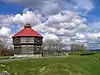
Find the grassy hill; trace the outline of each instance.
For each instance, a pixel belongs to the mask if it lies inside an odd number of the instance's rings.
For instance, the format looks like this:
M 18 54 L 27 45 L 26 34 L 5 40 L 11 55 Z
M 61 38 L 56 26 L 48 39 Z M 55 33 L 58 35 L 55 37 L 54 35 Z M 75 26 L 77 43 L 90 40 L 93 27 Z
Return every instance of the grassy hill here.
M 34 59 L 20 60 L 16 60 L 3 63 L 0 63 L 0 72 L 7 71 L 10 73 L 12 74 L 10 75 L 100 75 L 100 55 L 95 55 L 91 56 L 73 56 L 61 58 L 48 58 Z

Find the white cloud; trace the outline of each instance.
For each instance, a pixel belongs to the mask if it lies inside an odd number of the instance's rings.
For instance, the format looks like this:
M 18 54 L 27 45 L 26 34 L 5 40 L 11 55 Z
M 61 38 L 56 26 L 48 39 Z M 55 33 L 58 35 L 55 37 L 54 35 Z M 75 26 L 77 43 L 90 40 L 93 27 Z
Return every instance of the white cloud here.
M 40 9 L 41 12 L 46 15 L 56 14 L 63 10 L 69 9 L 68 10 L 70 9 L 78 11 L 80 10 L 84 10 L 85 12 L 86 13 L 92 10 L 94 7 L 92 0 L 4 0 L 5 3 L 12 3 L 21 4 L 25 6 L 27 8 L 34 8 L 32 9 L 36 8 Z
M 89 33 L 83 33 L 85 34 L 79 33 L 78 32 L 74 38 L 73 36 L 74 41 L 73 39 L 74 44 L 76 41 L 78 43 L 83 42 L 85 46 L 86 47 L 90 50 L 94 49 L 92 50 L 99 49 L 100 49 L 100 32 L 96 33 L 95 32 L 93 33 L 87 32 Z
M 55 34 L 45 33 L 44 33 L 43 37 L 44 35 L 44 40 L 43 38 L 44 41 L 53 40 L 58 40 L 59 39 Z
M 72 37 L 76 35 L 76 33 L 77 33 L 86 29 L 87 29 L 87 25 L 85 25 L 85 23 L 86 19 L 79 16 L 76 12 L 70 11 L 64 11 L 55 15 L 48 16 L 48 18 L 46 22 L 42 23 L 41 24 L 41 20 L 44 18 L 41 14 L 32 12 L 33 11 L 26 11 L 21 15 L 22 14 L 10 15 L 0 20 L 0 24 L 1 22 L 2 24 L 0 31 L 4 31 L 0 33 L 2 34 L 1 36 L 2 38 L 2 36 L 7 35 L 11 32 L 12 28 L 13 25 L 11 24 L 15 24 L 17 25 L 16 28 L 18 28 L 20 30 L 23 26 L 23 24 L 28 23 L 29 23 L 33 26 L 33 30 L 34 29 L 40 33 L 42 33 L 44 37 L 44 41 L 51 39 L 57 40 L 61 38 L 63 43 L 69 44 L 65 42 L 71 42 L 67 40 L 71 38 L 69 37 Z M 61 37 L 65 37 L 65 38 L 62 39 L 63 38 Z M 7 28 L 2 28 L 5 27 Z M 65 39 L 66 37 L 67 39 Z M 8 28 L 10 29 L 7 29 Z
M 86 30 L 88 28 L 86 24 L 85 25 L 86 19 L 79 16 L 76 12 L 69 11 L 65 11 L 61 13 L 55 15 L 49 16 L 47 21 L 39 25 L 33 26 L 33 30 L 34 29 L 39 32 L 44 34 L 44 42 L 45 40 L 54 39 L 54 40 L 58 39 L 62 40 L 62 42 L 67 44 L 71 44 L 71 37 L 77 36 L 76 35 L 76 33 Z
M 40 15 L 38 13 L 37 16 L 34 12 L 30 11 L 26 11 L 28 12 L 21 14 L 23 15 L 19 14 L 16 14 L 13 18 L 12 16 L 13 20 L 13 23 L 19 24 L 23 23 L 22 24 L 30 23 L 31 25 L 35 25 L 40 24 Z
M 18 25 L 14 27 L 17 28 L 20 30 L 23 26 L 23 24 L 29 23 L 34 27 L 32 28 L 39 32 L 43 34 L 44 36 L 44 40 L 53 39 L 62 39 L 63 43 L 69 42 L 70 44 L 71 40 L 70 37 L 78 36 L 75 34 L 85 30 L 86 28 L 87 30 L 87 25 L 84 23 L 88 20 L 87 19 L 80 16 L 79 17 L 79 12 L 86 13 L 90 11 L 94 8 L 94 6 L 92 2 L 92 0 L 2 0 L 5 1 L 7 3 L 14 3 L 25 5 L 23 6 L 27 8 L 23 11 L 23 14 L 9 15 L 0 15 L 0 37 L 3 36 L 11 36 L 9 35 L 8 35 L 11 31 L 13 25 Z M 46 17 L 48 17 L 47 21 L 43 23 L 41 23 L 41 19 L 42 21 L 44 17 L 40 14 L 47 15 Z M 38 9 L 35 11 L 29 11 L 28 7 L 29 8 Z M 85 37 L 83 35 L 79 35 L 80 37 L 80 39 Z M 81 10 L 83 11 L 80 11 Z
M 57 14 L 61 9 L 61 8 L 58 3 L 48 2 L 46 4 L 42 6 L 41 11 L 42 13 L 46 15 L 51 14 Z
M 83 34 L 77 33 L 76 36 L 78 39 L 84 39 L 85 38 L 85 34 Z
M 0 36 L 9 36 L 11 33 L 11 29 L 7 27 L 5 27 L 3 26 L 0 30 Z
M 4 23 L 7 24 L 12 24 L 13 21 L 12 16 L 9 16 L 1 20 L 1 23 L 4 24 Z
M 75 32 L 79 32 L 87 29 L 88 28 L 86 24 L 81 24 L 75 28 L 74 31 Z
M 41 19 L 42 16 L 40 14 L 32 12 L 33 11 L 26 11 L 26 12 L 21 15 L 22 14 L 10 15 L 4 15 L 4 18 L 2 15 L 0 21 L 1 25 L 5 25 L 6 26 L 11 27 L 11 24 L 18 24 L 16 25 L 21 24 L 23 24 L 21 25 L 28 23 L 30 23 L 32 25 L 36 25 L 41 23 L 40 19 Z
M 29 23 L 33 26 L 41 23 L 40 18 L 41 20 L 42 16 L 40 14 L 32 12 L 33 11 L 28 11 L 24 12 L 21 16 L 21 14 L 11 15 L 0 15 L 0 27 L 5 26 L 11 28 L 12 26 L 12 24 L 21 25 L 28 23 Z
M 92 39 L 96 39 L 100 38 L 100 32 L 96 33 L 87 33 L 87 38 Z
M 41 33 L 46 33 L 55 34 L 57 30 L 58 29 L 51 27 L 45 25 L 45 24 L 42 24 L 34 26 L 32 28 L 37 31 Z
M 85 18 L 80 17 L 77 13 L 69 11 L 63 13 L 62 14 L 60 13 L 56 15 L 53 15 L 49 17 L 46 23 L 43 23 L 50 28 L 52 27 L 53 28 L 57 29 L 56 33 L 59 35 L 67 36 L 71 36 L 72 34 L 72 36 L 76 34 L 76 33 L 84 30 L 87 29 L 87 25 L 85 24 L 84 24 L 86 20 L 83 19 Z M 74 18 L 74 22 L 73 20 Z
M 68 15 L 64 14 L 64 15 L 60 13 L 59 14 L 53 15 L 49 17 L 47 22 L 46 23 L 46 24 L 51 25 L 52 24 L 56 24 L 63 23 L 69 21 L 73 18 L 71 15 L 67 14 Z
M 12 43 L 12 41 L 10 37 L 9 37 L 11 34 L 11 29 L 5 26 L 3 26 L 0 30 L 0 40 L 2 40 L 4 44 L 7 48 L 11 47 Z
M 81 9 L 87 10 L 87 12 L 94 8 L 94 6 L 92 2 L 92 0 L 74 0 L 74 2 L 80 10 Z

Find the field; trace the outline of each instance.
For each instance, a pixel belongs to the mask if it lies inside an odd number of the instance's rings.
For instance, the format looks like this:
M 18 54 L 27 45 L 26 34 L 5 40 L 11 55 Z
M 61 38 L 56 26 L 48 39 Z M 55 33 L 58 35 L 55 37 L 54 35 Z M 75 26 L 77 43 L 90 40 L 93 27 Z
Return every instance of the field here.
M 91 56 L 74 56 L 59 58 L 44 58 L 34 59 L 18 60 L 9 61 L 9 62 L 0 63 L 0 72 L 6 71 L 10 73 L 12 75 L 100 75 L 100 55 L 93 55 Z
M 10 59 L 10 56 L 0 56 L 0 60 Z

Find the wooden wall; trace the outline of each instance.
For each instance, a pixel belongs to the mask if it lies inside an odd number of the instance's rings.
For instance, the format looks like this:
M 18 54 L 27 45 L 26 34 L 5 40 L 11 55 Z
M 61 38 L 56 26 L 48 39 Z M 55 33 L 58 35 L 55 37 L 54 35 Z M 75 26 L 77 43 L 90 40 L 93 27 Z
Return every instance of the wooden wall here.
M 33 43 L 34 45 L 34 37 L 20 37 L 21 43 Z
M 41 53 L 42 47 L 41 49 L 42 42 L 42 38 L 36 37 L 18 37 L 20 38 L 15 38 L 13 39 L 14 49 L 14 53 L 17 54 L 34 54 Z

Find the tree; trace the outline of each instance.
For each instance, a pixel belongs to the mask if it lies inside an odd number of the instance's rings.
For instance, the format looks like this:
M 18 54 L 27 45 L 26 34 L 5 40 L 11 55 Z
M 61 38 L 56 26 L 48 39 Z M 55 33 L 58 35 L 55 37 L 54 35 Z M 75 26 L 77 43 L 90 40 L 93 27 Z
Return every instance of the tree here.
M 0 39 L 0 56 L 1 56 L 4 49 L 4 45 L 2 41 Z
M 9 55 L 12 56 L 14 55 L 14 50 L 15 49 L 11 48 L 9 50 Z
M 60 40 L 49 40 L 43 43 L 43 50 L 47 50 L 49 54 L 51 54 L 55 52 L 57 53 L 61 53 L 61 51 L 65 46 L 66 48 L 66 44 L 62 43 L 62 41 Z
M 80 48 L 79 51 L 82 52 L 86 51 L 87 50 L 84 46 Z
M 84 45 L 85 44 L 71 44 L 71 51 L 76 52 L 84 52 L 86 49 Z

